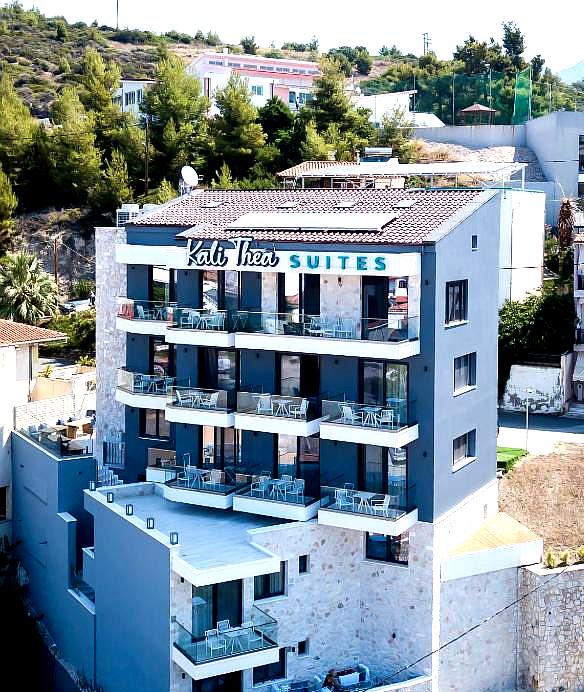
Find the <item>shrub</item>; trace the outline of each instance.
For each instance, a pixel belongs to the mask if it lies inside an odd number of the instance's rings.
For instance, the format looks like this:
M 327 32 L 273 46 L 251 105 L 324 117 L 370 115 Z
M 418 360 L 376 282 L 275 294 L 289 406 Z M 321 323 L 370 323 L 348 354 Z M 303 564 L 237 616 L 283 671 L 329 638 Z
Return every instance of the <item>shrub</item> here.
M 87 367 L 96 367 L 96 358 L 88 355 L 82 355 L 75 361 L 76 365 Z
M 37 372 L 37 376 L 41 377 L 48 378 L 53 374 L 54 368 L 52 364 L 47 364 L 46 366 Z
M 72 352 L 93 355 L 95 354 L 95 312 L 92 310 L 86 310 L 68 315 L 59 316 L 49 321 L 47 328 L 52 329 L 66 333 L 68 337 L 68 341 L 64 344 L 48 344 L 42 348 L 44 352 L 57 353 L 68 355 Z
M 576 552 L 578 561 L 580 562 L 584 562 L 584 545 L 582 545 L 578 547 Z
M 554 552 L 550 547 L 545 555 L 544 560 L 544 564 L 547 568 L 552 569 L 556 568 L 558 563 L 557 557 Z
M 565 550 L 560 553 L 559 557 L 560 563 L 567 566 L 569 564 L 570 560 L 571 554 L 569 550 Z
M 91 293 L 95 291 L 95 286 L 94 282 L 85 279 L 81 279 L 73 284 L 71 291 L 71 299 L 79 299 L 81 300 L 88 299 Z

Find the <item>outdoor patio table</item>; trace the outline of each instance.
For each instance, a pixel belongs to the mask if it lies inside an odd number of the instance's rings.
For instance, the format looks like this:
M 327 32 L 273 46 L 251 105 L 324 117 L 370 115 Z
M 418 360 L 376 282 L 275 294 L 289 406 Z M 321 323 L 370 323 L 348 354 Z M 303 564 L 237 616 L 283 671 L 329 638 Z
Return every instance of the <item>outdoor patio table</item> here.
M 281 497 L 282 500 L 285 500 L 286 494 L 286 489 L 288 485 L 292 485 L 290 481 L 278 479 L 274 479 L 269 481 L 271 488 L 271 496 L 276 498 Z
M 364 414 L 363 425 L 368 425 L 376 427 L 379 426 L 379 414 L 382 410 L 380 406 L 365 406 L 363 408 Z
M 276 415 L 289 416 L 290 414 L 289 407 L 294 401 L 287 399 L 277 399 L 273 401 L 277 407 L 276 411 Z
M 234 653 L 236 648 L 243 653 L 244 650 L 241 641 L 241 636 L 245 633 L 245 629 L 241 627 L 232 627 L 224 631 L 220 634 L 228 640 L 226 649 L 231 653 Z
M 204 476 L 209 473 L 209 469 L 194 468 L 187 470 L 188 481 L 189 487 L 201 487 L 201 482 Z M 191 477 L 192 479 L 192 486 L 191 483 Z

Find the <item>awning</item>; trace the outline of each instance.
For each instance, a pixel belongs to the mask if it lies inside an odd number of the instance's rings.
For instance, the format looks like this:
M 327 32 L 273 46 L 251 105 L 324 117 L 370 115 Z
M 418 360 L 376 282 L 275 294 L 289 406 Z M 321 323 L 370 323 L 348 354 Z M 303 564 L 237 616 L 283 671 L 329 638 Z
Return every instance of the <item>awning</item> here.
M 584 382 L 584 352 L 577 352 L 577 356 L 572 378 L 573 381 L 579 381 Z

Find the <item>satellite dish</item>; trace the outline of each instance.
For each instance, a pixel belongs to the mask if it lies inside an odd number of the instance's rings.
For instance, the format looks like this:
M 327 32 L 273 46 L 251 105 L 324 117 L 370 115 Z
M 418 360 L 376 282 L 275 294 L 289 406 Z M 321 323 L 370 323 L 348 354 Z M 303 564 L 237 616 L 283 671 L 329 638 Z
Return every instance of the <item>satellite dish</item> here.
M 199 181 L 199 177 L 196 171 L 190 166 L 183 166 L 181 170 L 181 179 L 179 185 L 180 190 L 182 194 L 186 194 L 198 186 Z

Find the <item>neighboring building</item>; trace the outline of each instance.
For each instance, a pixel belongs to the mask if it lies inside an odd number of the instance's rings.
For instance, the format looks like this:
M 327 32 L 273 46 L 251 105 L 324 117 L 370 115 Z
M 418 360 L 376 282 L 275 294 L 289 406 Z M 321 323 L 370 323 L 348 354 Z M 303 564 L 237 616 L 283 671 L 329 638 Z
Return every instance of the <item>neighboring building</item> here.
M 122 111 L 131 113 L 138 118 L 140 115 L 140 105 L 143 99 L 145 91 L 149 88 L 150 85 L 154 84 L 154 80 L 140 80 L 122 79 L 120 87 L 114 94 L 112 99 L 115 104 L 119 105 Z
M 32 400 L 36 389 L 35 384 L 39 367 L 38 352 L 39 343 L 59 341 L 68 338 L 64 333 L 6 320 L 0 320 L 0 369 L 3 391 L 0 401 L 0 536 L 10 535 L 11 506 L 11 470 L 10 435 L 14 425 L 14 408 Z
M 381 124 L 384 116 L 390 116 L 397 110 L 409 115 L 412 110 L 412 99 L 416 92 L 414 89 L 407 91 L 393 92 L 370 95 L 354 94 L 352 100 L 355 106 L 361 108 L 368 108 L 371 112 L 370 121 L 377 125 Z
M 576 360 L 574 365 L 573 378 L 573 398 L 576 404 L 584 404 L 584 233 L 579 233 L 574 236 L 573 248 L 574 256 L 574 276 L 573 280 L 576 322 L 574 352 L 576 353 Z
M 96 228 L 97 388 L 97 456 L 105 452 L 110 437 L 126 440 L 117 472 L 127 484 L 116 487 L 89 487 L 80 506 L 81 489 L 89 486 L 93 471 L 85 456 L 66 461 L 52 457 L 26 432 L 13 434 L 19 555 L 30 576 L 29 593 L 63 654 L 93 684 L 111 692 L 217 692 L 307 690 L 319 690 L 327 670 L 334 667 L 350 690 L 429 692 L 465 690 L 513 689 L 518 673 L 519 610 L 506 608 L 497 619 L 488 615 L 519 598 L 518 566 L 539 562 L 542 546 L 536 535 L 497 511 L 496 446 L 497 304 L 492 292 L 498 281 L 502 192 L 483 190 L 335 190 L 193 191 L 119 228 Z M 457 635 L 484 619 L 460 644 Z
M 232 72 L 242 75 L 247 81 L 251 93 L 252 103 L 258 108 L 263 106 L 273 96 L 277 96 L 293 110 L 297 110 L 312 98 L 312 89 L 314 78 L 320 74 L 318 63 L 289 59 L 276 59 L 255 55 L 205 52 L 195 58 L 186 69 L 188 74 L 195 75 L 201 82 L 204 94 L 213 101 L 210 114 L 214 115 L 217 111 L 213 98 L 216 90 L 225 87 Z
M 561 199 L 565 197 L 574 198 L 584 196 L 584 112 L 559 111 L 531 120 L 522 125 L 491 125 L 428 127 L 417 129 L 416 136 L 429 142 L 451 143 L 475 148 L 494 147 L 507 147 L 511 149 L 529 148 L 536 156 L 544 176 L 544 181 L 532 180 L 528 179 L 528 188 L 546 192 L 546 223 L 556 226 Z

